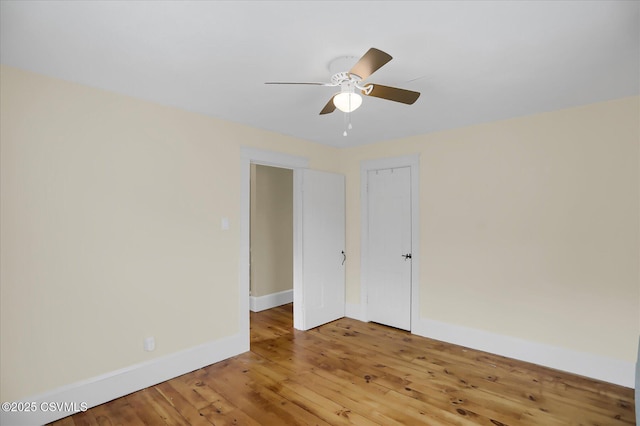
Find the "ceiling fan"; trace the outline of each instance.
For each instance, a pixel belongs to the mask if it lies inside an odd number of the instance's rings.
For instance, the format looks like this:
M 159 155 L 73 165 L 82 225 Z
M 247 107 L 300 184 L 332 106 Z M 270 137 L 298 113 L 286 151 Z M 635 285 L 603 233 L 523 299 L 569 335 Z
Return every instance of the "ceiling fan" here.
M 347 71 L 339 71 L 332 75 L 330 83 L 314 82 L 268 82 L 264 84 L 294 84 L 315 85 L 333 87 L 340 87 L 340 92 L 334 95 L 320 112 L 320 115 L 332 113 L 337 108 L 343 112 L 350 113 L 359 107 L 362 103 L 362 98 L 356 91 L 366 96 L 370 96 L 411 105 L 421 96 L 419 92 L 364 82 L 367 78 L 391 60 L 392 56 L 376 48 L 371 48 Z

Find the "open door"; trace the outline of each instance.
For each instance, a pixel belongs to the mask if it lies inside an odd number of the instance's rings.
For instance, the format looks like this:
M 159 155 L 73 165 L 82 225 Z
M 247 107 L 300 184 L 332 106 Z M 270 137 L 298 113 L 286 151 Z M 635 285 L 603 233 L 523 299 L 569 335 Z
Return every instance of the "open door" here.
M 301 260 L 297 263 L 299 270 L 294 271 L 294 329 L 307 330 L 343 317 L 345 313 L 345 186 L 344 176 L 337 174 L 304 169 L 297 172 L 297 185 L 301 186 L 302 195 L 298 207 L 301 211 L 300 219 L 297 225 L 301 235 L 300 242 L 302 246 Z

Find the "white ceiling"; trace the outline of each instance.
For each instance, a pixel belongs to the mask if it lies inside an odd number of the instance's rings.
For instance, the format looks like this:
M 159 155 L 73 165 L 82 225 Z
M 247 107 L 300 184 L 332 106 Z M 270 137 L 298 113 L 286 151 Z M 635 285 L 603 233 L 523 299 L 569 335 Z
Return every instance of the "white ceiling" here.
M 353 146 L 629 96 L 640 93 L 640 48 L 639 1 L 630 1 L 176 1 L 0 1 L 0 58 L 2 63 L 72 81 L 337 147 Z M 361 56 L 372 46 L 387 52 L 395 58 L 366 81 L 419 91 L 423 94 L 413 106 L 366 97 L 361 108 L 350 115 L 354 128 L 343 138 L 344 114 L 338 111 L 321 117 L 319 112 L 336 90 L 332 87 L 263 85 L 267 81 L 330 81 L 329 61 L 345 55 Z

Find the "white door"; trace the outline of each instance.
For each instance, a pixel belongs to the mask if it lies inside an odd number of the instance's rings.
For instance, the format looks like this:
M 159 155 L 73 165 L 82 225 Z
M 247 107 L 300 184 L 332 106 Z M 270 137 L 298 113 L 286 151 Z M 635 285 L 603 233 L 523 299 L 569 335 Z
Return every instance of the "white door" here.
M 344 317 L 345 311 L 345 189 L 344 176 L 336 174 L 305 169 L 300 171 L 302 190 L 301 222 L 302 234 L 302 257 L 300 279 L 302 288 L 301 297 L 294 304 L 294 328 L 307 330 L 337 319 Z M 294 297 L 298 294 L 294 288 Z
M 367 179 L 368 191 L 368 279 L 367 288 L 368 292 L 367 313 L 368 320 L 406 330 L 411 329 L 411 234 L 411 167 L 401 167 L 397 168 L 368 171 Z

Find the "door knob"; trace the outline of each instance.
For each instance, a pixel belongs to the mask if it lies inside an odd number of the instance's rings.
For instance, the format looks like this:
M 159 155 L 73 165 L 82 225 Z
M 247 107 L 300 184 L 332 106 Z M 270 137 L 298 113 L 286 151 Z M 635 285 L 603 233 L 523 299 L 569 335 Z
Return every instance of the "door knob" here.
M 405 258 L 405 262 L 408 259 L 412 259 L 412 255 L 411 253 L 407 253 L 409 254 L 405 254 L 401 256 Z

